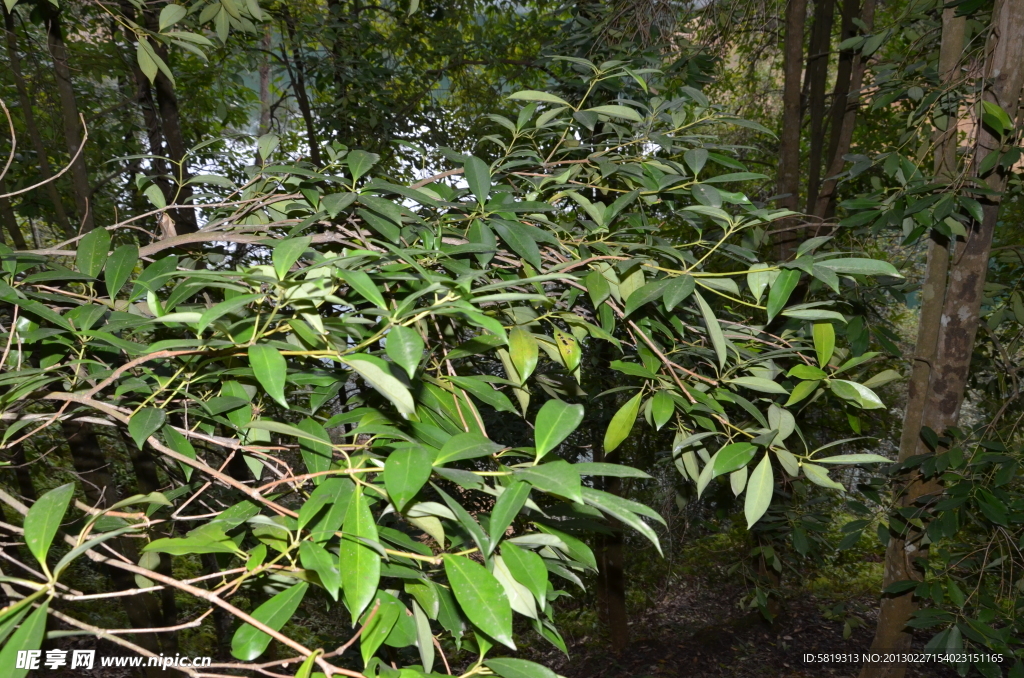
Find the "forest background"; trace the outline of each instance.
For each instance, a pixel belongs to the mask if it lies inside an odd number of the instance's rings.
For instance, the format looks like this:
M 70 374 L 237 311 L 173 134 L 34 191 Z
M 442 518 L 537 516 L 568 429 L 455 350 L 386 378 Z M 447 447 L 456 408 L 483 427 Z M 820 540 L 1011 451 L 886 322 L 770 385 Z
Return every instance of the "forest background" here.
M 1024 493 L 1020 357 L 1024 346 L 1021 168 L 1024 0 L 876 0 L 533 2 L 327 0 L 323 2 L 5 0 L 0 98 L 5 124 L 0 172 L 0 509 L 0 667 L 19 678 L 18 651 L 43 649 L 37 674 L 80 674 L 60 659 L 78 648 L 109 655 L 212 656 L 211 666 L 169 670 L 187 676 L 641 676 L 1024 675 Z M 951 653 L 947 664 L 804 663 L 804 653 L 915 651 Z

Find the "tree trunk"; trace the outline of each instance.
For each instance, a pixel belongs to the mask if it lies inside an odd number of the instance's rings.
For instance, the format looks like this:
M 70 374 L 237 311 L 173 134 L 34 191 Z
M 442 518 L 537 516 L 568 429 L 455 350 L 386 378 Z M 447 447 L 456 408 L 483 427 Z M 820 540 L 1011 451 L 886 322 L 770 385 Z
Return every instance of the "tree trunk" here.
M 27 244 L 19 228 L 13 206 L 8 198 L 0 198 L 0 217 L 3 221 L 3 229 L 0 229 L 0 241 L 6 244 L 2 230 L 5 229 L 9 234 L 16 249 L 28 249 Z M 0 175 L 0 195 L 5 195 L 8 191 L 4 177 Z
M 800 138 L 802 117 L 801 98 L 801 81 L 803 61 L 803 42 L 808 0 L 788 0 L 785 18 L 783 110 L 780 139 L 779 164 L 777 178 L 777 206 L 795 211 L 799 210 Z M 801 229 L 795 228 L 794 220 L 790 219 L 780 224 L 782 230 L 776 234 L 774 239 L 775 255 L 778 260 L 787 260 L 793 257 L 802 237 Z
M 860 53 L 855 50 L 844 50 L 839 52 L 836 76 L 829 113 L 829 142 L 825 157 L 824 165 L 826 169 L 831 167 L 835 159 L 843 119 L 845 115 L 845 105 L 849 97 L 852 72 L 855 57 Z M 840 43 L 857 35 L 859 30 L 853 20 L 860 15 L 860 0 L 843 0 L 841 23 L 839 39 Z M 815 207 L 812 203 L 812 212 Z
M 82 123 L 78 108 L 60 20 L 60 12 L 49 6 L 46 11 L 45 23 L 47 32 L 47 43 L 53 62 L 59 96 L 64 135 L 69 153 L 69 162 L 74 158 L 82 144 L 82 137 L 79 127 Z M 85 232 L 91 231 L 95 225 L 92 197 L 85 158 L 84 150 L 71 165 L 70 174 L 79 223 L 78 230 Z
M 309 149 L 310 160 L 318 167 L 322 166 L 322 162 L 315 124 L 305 83 L 305 64 L 299 43 L 296 39 L 293 19 L 286 11 L 284 17 L 289 40 L 293 52 L 294 72 L 288 58 L 286 46 L 282 46 L 282 53 L 285 63 L 288 67 L 289 75 L 292 82 L 292 87 L 305 124 Z
M 269 25 L 264 29 L 264 33 L 261 43 L 263 54 L 258 68 L 259 76 L 260 116 L 257 135 L 261 136 L 269 132 L 271 123 L 270 63 L 271 33 Z
M 835 191 L 838 181 L 835 177 L 841 172 L 845 163 L 843 156 L 850 150 L 858 110 L 860 105 L 860 91 L 862 87 L 867 61 L 858 53 L 854 57 L 851 69 L 850 84 L 845 102 L 838 102 L 841 119 L 836 137 L 835 151 L 832 155 L 832 160 L 825 174 L 826 178 L 818 195 L 813 212 L 814 215 L 823 218 L 828 218 L 834 213 Z M 861 18 L 869 31 L 872 29 L 876 0 L 864 0 Z
M 967 239 L 959 243 L 954 261 L 950 267 L 940 314 L 937 319 L 932 308 L 931 327 L 918 330 L 928 343 L 934 339 L 933 360 L 927 375 L 927 386 L 923 395 L 912 392 L 912 402 L 921 403 L 918 422 L 906 420 L 901 443 L 901 458 L 932 452 L 920 435 L 921 426 L 926 426 L 939 433 L 957 423 L 964 396 L 976 334 L 980 323 L 980 310 L 993 236 L 999 212 L 1001 195 L 1007 184 L 1008 172 L 997 167 L 984 181 L 995 194 L 985 197 L 982 222 L 972 224 Z M 1000 0 L 995 5 L 985 76 L 991 83 L 982 96 L 1016 117 L 1024 78 L 1024 43 L 1018 37 L 1024 33 L 1024 0 Z M 872 650 L 899 651 L 909 648 L 911 637 L 905 630 L 907 622 L 917 606 L 911 593 L 883 599 Z M 891 539 L 887 549 L 884 583 L 922 577 L 916 560 L 928 553 L 921 542 L 924 530 L 911 527 L 900 539 Z M 963 42 L 963 23 L 957 22 L 950 9 L 944 12 L 943 54 L 940 58 L 940 70 L 945 80 L 953 78 Z M 942 487 L 935 481 L 927 481 L 917 474 L 906 480 L 901 505 L 913 506 L 925 507 L 938 496 Z M 984 127 L 978 132 L 974 161 L 977 165 L 990 153 L 1000 151 L 1001 140 Z M 882 665 L 874 664 L 863 667 L 860 678 L 903 678 L 906 664 Z M 948 163 L 950 156 L 945 144 L 955 144 L 955 136 L 949 136 L 937 153 L 936 163 L 947 176 L 954 170 Z M 940 246 L 935 246 L 930 254 L 941 254 Z M 920 379 L 915 365 L 914 382 Z
M 19 97 L 19 104 L 31 145 L 36 154 L 39 167 L 41 180 L 49 180 L 53 176 L 49 162 L 47 150 L 37 126 L 29 92 L 22 74 L 20 56 L 17 49 L 17 37 L 13 12 L 4 11 L 5 29 L 9 69 Z M 44 187 L 54 212 L 56 225 L 68 236 L 76 235 L 71 226 L 55 182 L 48 181 Z
M 806 79 L 808 83 L 808 112 L 810 120 L 810 148 L 808 164 L 807 212 L 811 212 L 815 204 L 820 181 L 826 112 L 826 98 L 829 58 L 834 14 L 835 0 L 816 0 L 814 21 L 807 59 Z

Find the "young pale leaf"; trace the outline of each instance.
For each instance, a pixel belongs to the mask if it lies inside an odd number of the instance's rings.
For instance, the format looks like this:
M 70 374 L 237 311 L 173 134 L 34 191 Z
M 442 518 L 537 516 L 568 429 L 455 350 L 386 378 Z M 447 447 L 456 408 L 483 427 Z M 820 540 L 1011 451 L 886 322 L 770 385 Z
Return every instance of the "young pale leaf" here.
M 387 458 L 383 475 L 386 489 L 396 509 L 402 511 L 426 483 L 430 476 L 432 467 L 431 455 L 422 447 L 411 447 L 393 452 Z
M 257 380 L 267 393 L 285 409 L 289 409 L 284 390 L 287 373 L 287 363 L 285 359 L 277 349 L 267 345 L 257 344 L 249 347 L 248 352 L 249 361 Z
M 563 441 L 578 427 L 584 416 L 584 406 L 577 404 L 570 404 L 557 399 L 550 399 L 542 406 L 536 417 L 534 431 L 536 458 L 540 459 Z
M 621 407 L 613 416 L 606 431 L 603 444 L 606 455 L 615 450 L 629 436 L 638 414 L 641 401 L 642 393 L 638 393 Z
M 386 336 L 386 353 L 393 361 L 404 369 L 411 379 L 414 378 L 416 370 L 422 357 L 425 345 L 419 333 L 412 328 L 401 326 L 394 326 Z
M 273 266 L 278 279 L 284 280 L 291 268 L 295 263 L 309 247 L 312 239 L 310 235 L 305 237 L 293 238 L 277 241 L 272 254 Z
M 455 597 L 467 618 L 484 633 L 511 649 L 516 650 L 512 637 L 512 613 L 510 604 L 502 586 L 483 566 L 465 557 L 447 554 L 443 556 L 445 571 Z
M 503 558 L 499 555 L 494 557 L 492 573 L 502 586 L 510 603 L 512 610 L 532 619 L 538 619 L 537 606 L 534 597 L 530 591 L 516 580 L 503 562 Z
M 769 323 L 784 307 L 800 279 L 800 271 L 795 269 L 786 269 L 781 271 L 772 285 L 768 296 L 767 305 L 767 312 Z
M 106 264 L 105 271 L 105 281 L 109 298 L 114 299 L 117 293 L 128 279 L 139 261 L 139 247 L 133 243 L 121 246 L 114 250 Z
M 415 402 L 407 387 L 390 373 L 387 363 L 379 358 L 365 354 L 353 354 L 341 359 L 347 364 L 380 393 L 393 403 L 403 417 L 407 418 L 415 412 Z
M 489 526 L 490 550 L 493 551 L 524 505 L 529 495 L 531 488 L 530 484 L 514 480 L 510 485 L 506 487 L 501 495 L 496 501 L 491 513 Z
M 852 381 L 833 379 L 828 382 L 830 388 L 835 394 L 844 399 L 857 405 L 862 409 L 879 409 L 884 408 L 884 404 L 871 389 L 861 384 Z
M 429 618 L 425 611 L 421 607 L 416 600 L 412 600 L 411 605 L 416 627 L 416 643 L 424 671 L 431 672 L 434 659 L 434 640 L 430 625 Z
M 103 228 L 96 228 L 85 235 L 79 242 L 76 254 L 76 266 L 80 272 L 92 278 L 96 278 L 102 270 L 106 262 L 111 239 L 109 232 Z
M 723 331 L 719 322 L 715 316 L 711 308 L 703 298 L 698 291 L 693 293 L 696 299 L 704 320 L 713 347 L 716 353 L 718 360 L 720 369 L 724 369 L 725 364 L 727 357 L 727 346 Z
M 28 548 L 40 563 L 45 567 L 46 557 L 50 547 L 73 496 L 75 487 L 73 483 L 68 483 L 51 490 L 38 499 L 29 510 L 24 521 L 25 542 Z
M 337 602 L 341 583 L 337 560 L 319 544 L 309 541 L 302 541 L 299 550 L 299 555 L 303 568 L 315 571 L 319 577 L 325 589 L 333 599 Z
M 11 678 L 25 678 L 30 670 L 26 667 L 17 668 L 18 653 L 22 651 L 39 650 L 42 644 L 45 634 L 49 601 L 45 601 L 27 617 L 0 650 L 0 666 L 6 666 L 5 674 Z
M 749 529 L 761 518 L 769 507 L 774 487 L 774 478 L 769 455 L 765 454 L 750 476 L 747 482 L 746 493 L 744 505 L 744 513 Z
M 556 674 L 545 666 L 526 660 L 514 658 L 496 658 L 483 662 L 489 669 L 502 678 L 558 678 Z
M 274 630 L 278 631 L 291 619 L 302 600 L 308 587 L 307 583 L 301 582 L 277 594 L 261 605 L 252 614 L 253 618 Z M 252 661 L 261 655 L 270 644 L 273 637 L 245 622 L 235 633 L 231 641 L 231 655 L 242 661 Z
M 532 334 L 519 327 L 515 327 L 509 333 L 509 350 L 511 358 L 520 378 L 520 383 L 525 383 L 536 367 L 538 361 L 539 349 L 538 342 Z
M 833 354 L 835 346 L 835 332 L 831 323 L 827 322 L 815 323 L 813 327 L 813 341 L 819 364 L 820 367 L 824 369 L 828 364 Z
M 165 411 L 159 408 L 149 407 L 140 410 L 133 415 L 129 420 L 128 429 L 130 435 L 137 447 L 142 448 L 148 438 L 163 426 L 165 421 Z
M 859 453 L 857 454 L 850 454 L 838 455 L 826 458 L 816 459 L 817 463 L 846 464 L 883 463 L 892 463 L 892 460 L 877 454 Z
M 374 550 L 360 541 L 356 537 L 375 542 L 379 540 L 375 523 L 361 486 L 357 486 L 349 501 L 344 523 L 345 538 L 341 541 L 340 556 L 340 569 L 345 602 L 355 621 L 373 599 L 380 579 L 381 563 L 380 555 Z
M 843 485 L 831 479 L 828 475 L 828 471 L 824 468 L 815 464 L 807 463 L 802 463 L 801 466 L 807 478 L 816 484 L 828 488 L 838 490 L 845 493 L 845 489 Z
M 464 163 L 465 178 L 473 195 L 481 205 L 486 202 L 490 192 L 491 184 L 491 178 L 490 167 L 482 160 L 474 156 L 469 156 Z

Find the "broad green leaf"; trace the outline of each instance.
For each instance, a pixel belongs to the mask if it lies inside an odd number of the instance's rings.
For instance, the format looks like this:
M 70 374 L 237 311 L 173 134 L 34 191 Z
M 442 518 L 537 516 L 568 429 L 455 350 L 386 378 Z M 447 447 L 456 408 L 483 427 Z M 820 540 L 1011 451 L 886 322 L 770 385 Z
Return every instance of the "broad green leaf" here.
M 415 412 L 415 403 L 411 394 L 406 386 L 391 374 L 386 362 L 377 357 L 366 354 L 354 354 L 342 358 L 342 362 L 346 363 L 380 393 L 394 404 L 396 408 L 403 417 L 407 418 Z
M 337 559 L 319 544 L 309 541 L 303 541 L 300 546 L 299 553 L 302 566 L 317 573 L 325 589 L 333 599 L 337 602 L 341 583 L 341 578 Z
M 716 456 L 714 464 L 713 477 L 729 473 L 747 465 L 752 460 L 757 448 L 752 444 L 745 442 L 728 444 L 720 449 Z
M 510 572 L 500 555 L 496 555 L 492 560 L 492 573 L 502 586 L 510 603 L 512 610 L 532 619 L 538 618 L 536 601 L 531 591 L 517 581 Z
M 588 112 L 620 118 L 636 122 L 642 122 L 643 118 L 636 110 L 622 105 L 603 105 L 587 109 Z
M 432 467 L 431 455 L 423 447 L 411 447 L 392 452 L 387 458 L 383 475 L 386 489 L 396 509 L 402 511 L 426 483 L 430 476 Z
M 480 377 L 465 377 L 451 376 L 447 379 L 460 388 L 468 392 L 489 406 L 500 412 L 516 412 L 516 410 L 506 395 L 491 386 Z
M 27 617 L 0 650 L 0 666 L 4 667 L 4 674 L 10 678 L 25 678 L 29 672 L 29 668 L 16 668 L 18 651 L 37 650 L 41 648 L 45 635 L 49 601 L 47 599 Z
M 252 617 L 275 631 L 279 631 L 293 616 L 308 589 L 308 583 L 300 582 L 277 594 L 261 605 L 252 613 Z M 231 641 L 231 652 L 234 657 L 242 661 L 252 661 L 261 655 L 270 644 L 272 637 L 245 622 L 235 633 Z
M 667 286 L 675 279 L 662 279 L 644 285 L 631 293 L 626 301 L 623 315 L 628 316 L 642 306 L 648 303 L 656 301 L 662 298 L 666 291 Z
M 801 467 L 806 477 L 814 483 L 827 488 L 839 490 L 841 492 L 845 492 L 845 488 L 839 483 L 830 478 L 826 469 L 815 464 L 807 463 L 802 463 Z
M 566 533 L 546 525 L 537 523 L 537 526 L 543 533 L 557 537 L 565 546 L 564 550 L 560 545 L 558 548 L 565 551 L 568 556 L 577 561 L 586 567 L 596 572 L 597 568 L 596 559 L 591 549 L 584 543 L 580 540 Z
M 587 289 L 592 302 L 595 308 L 596 308 L 608 298 L 611 293 L 611 288 L 606 278 L 598 271 L 592 271 L 584 277 L 583 282 Z
M 584 406 L 577 404 L 570 404 L 557 399 L 550 399 L 544 403 L 536 417 L 534 433 L 536 456 L 538 460 L 559 445 L 578 427 L 584 416 Z
M 344 523 L 344 538 L 341 543 L 340 554 L 340 570 L 345 601 L 353 619 L 357 619 L 373 599 L 380 579 L 381 559 L 377 552 L 360 541 L 356 537 L 375 542 L 379 540 L 376 525 L 361 486 L 357 486 L 349 501 Z
M 355 150 L 348 153 L 346 157 L 347 163 L 354 182 L 358 181 L 359 178 L 366 174 L 366 172 L 378 162 L 379 158 L 377 154 L 359 150 Z
M 280 142 L 280 136 L 268 133 L 260 136 L 257 140 L 257 150 L 260 157 L 264 162 L 267 161 L 278 147 Z M 310 201 L 316 203 L 313 199 Z M 283 277 L 281 274 L 279 277 Z
M 481 205 L 485 204 L 490 193 L 491 183 L 491 178 L 490 167 L 482 160 L 474 156 L 469 156 L 464 163 L 464 175 L 471 192 Z
M 107 261 L 111 238 L 109 232 L 103 228 L 96 228 L 86 234 L 79 242 L 76 254 L 76 266 L 80 272 L 92 278 L 98 277 Z
M 160 12 L 158 25 L 161 32 L 167 28 L 177 23 L 187 16 L 188 10 L 184 6 L 176 4 L 169 4 L 164 6 Z
M 532 592 L 543 610 L 546 603 L 546 596 L 548 581 L 548 573 L 542 558 L 532 551 L 521 548 L 507 541 L 501 544 L 501 555 L 506 566 L 514 578 Z
M 489 538 L 475 518 L 469 514 L 467 510 L 457 501 L 448 494 L 439 488 L 435 483 L 431 485 L 441 497 L 453 516 L 473 539 L 482 554 L 487 554 L 491 552 Z
M 502 678 L 557 678 L 556 674 L 545 666 L 526 660 L 514 658 L 495 658 L 484 662 L 485 666 Z
M 412 610 L 416 626 L 416 643 L 424 671 L 431 672 L 433 666 L 434 656 L 434 639 L 427 614 L 421 607 L 417 601 L 413 600 L 411 603 Z
M 715 316 L 711 308 L 699 293 L 695 291 L 693 294 L 696 299 L 706 326 L 711 342 L 717 356 L 720 369 L 724 369 L 725 363 L 727 359 L 727 346 L 723 331 L 719 322 Z
M 749 529 L 762 517 L 769 507 L 774 487 L 774 478 L 769 455 L 766 453 L 749 477 L 746 487 L 746 494 L 744 504 L 744 513 Z
M 510 604 L 502 586 L 483 566 L 465 557 L 446 554 L 443 556 L 445 572 L 455 597 L 467 618 L 484 633 L 513 650 L 517 649 L 512 639 L 512 613 Z
M 368 274 L 359 270 L 344 270 L 338 272 L 338 276 L 343 280 L 354 290 L 364 298 L 378 308 L 386 311 L 388 307 L 381 293 Z
M 196 332 L 201 333 L 215 321 L 223 316 L 238 310 L 252 302 L 263 297 L 265 295 L 257 294 L 246 294 L 233 297 L 217 304 L 203 312 L 196 326 Z
M 590 488 L 583 488 L 584 501 L 589 505 L 593 506 L 608 514 L 637 531 L 649 540 L 661 554 L 660 542 L 654 530 L 633 511 L 639 507 L 645 514 L 656 518 L 660 522 L 664 523 L 663 519 L 656 513 L 644 506 L 610 493 Z
M 856 454 L 848 454 L 838 455 L 826 458 L 822 458 L 814 460 L 818 463 L 847 464 L 878 463 L 893 463 L 893 460 L 877 454 L 861 453 Z
M 277 241 L 272 254 L 272 259 L 275 272 L 278 279 L 284 280 L 291 268 L 295 263 L 309 247 L 312 240 L 312 236 L 303 236 L 305 237 L 293 238 Z
M 419 333 L 412 328 L 401 326 L 396 326 L 391 328 L 385 338 L 386 344 L 385 348 L 388 356 L 397 364 L 403 368 L 411 379 L 415 377 L 415 373 L 423 354 L 425 345 Z
M 436 467 L 450 462 L 492 455 L 501 450 L 502 446 L 484 437 L 478 433 L 463 433 L 452 437 L 444 444 L 433 462 Z
M 666 390 L 660 390 L 653 396 L 651 408 L 651 413 L 655 423 L 656 429 L 659 430 L 670 420 L 675 410 L 675 402 Z
M 671 279 L 664 290 L 663 301 L 666 309 L 670 312 L 680 303 L 691 295 L 695 288 L 695 283 L 694 278 L 688 275 L 682 275 Z
M 514 480 L 510 485 L 506 486 L 501 495 L 497 500 L 491 512 L 489 525 L 490 547 L 491 553 L 504 535 L 507 529 L 518 515 L 529 496 L 531 488 L 530 484 Z
M 134 244 L 126 244 L 115 249 L 106 263 L 104 274 L 109 298 L 114 299 L 133 271 L 139 260 L 139 247 Z
M 784 308 L 799 281 L 800 275 L 800 271 L 795 269 L 786 269 L 779 272 L 778 276 L 772 284 L 768 297 L 767 304 L 767 314 L 769 322 Z
M 277 349 L 267 345 L 258 344 L 248 347 L 248 358 L 256 378 L 267 394 L 285 408 L 289 409 L 284 390 L 287 373 L 287 363 L 285 359 Z
M 532 101 L 547 103 L 553 103 L 567 107 L 571 106 L 569 103 L 557 96 L 546 92 L 534 90 L 523 90 L 511 94 L 508 98 L 513 100 Z
M 541 491 L 558 495 L 582 504 L 581 485 L 580 477 L 574 466 L 562 459 L 536 466 L 516 469 L 516 476 L 528 482 Z
M 519 327 L 515 327 L 509 333 L 509 352 L 514 365 L 519 375 L 520 383 L 525 383 L 536 367 L 538 361 L 539 349 L 538 342 L 532 334 Z
M 360 637 L 360 651 L 364 664 L 368 664 L 375 653 L 396 627 L 405 609 L 404 605 L 387 592 L 379 591 L 359 622 L 365 626 Z M 373 607 L 377 607 L 377 613 L 373 613 Z
M 813 327 L 813 341 L 819 364 L 820 367 L 824 369 L 828 364 L 833 354 L 835 346 L 835 332 L 831 323 L 826 322 L 822 323 L 815 323 Z
M 153 407 L 148 407 L 140 410 L 131 416 L 128 426 L 128 430 L 131 437 L 137 447 L 142 448 L 148 438 L 163 426 L 166 419 L 164 410 Z
M 333 454 L 330 438 L 323 426 L 311 418 L 307 417 L 297 424 L 297 428 L 310 437 L 299 437 L 300 454 L 309 473 L 319 473 L 329 470 Z M 324 475 L 313 478 L 313 484 L 319 485 L 323 481 Z
M 353 481 L 348 478 L 329 477 L 316 488 L 300 509 L 298 520 L 300 528 L 307 525 L 314 540 L 318 543 L 329 541 L 342 526 L 355 488 Z M 319 513 L 321 518 L 316 519 Z M 327 508 L 321 513 L 323 507 Z
M 605 433 L 603 445 L 606 455 L 618 448 L 629 435 L 637 418 L 642 397 L 642 391 L 626 402 L 613 416 Z
M 758 377 L 739 377 L 727 380 L 727 383 L 733 384 L 764 393 L 777 394 L 788 394 L 788 392 L 779 384 L 769 379 Z
M 553 333 L 555 342 L 564 365 L 569 372 L 574 372 L 579 365 L 582 356 L 582 351 L 579 343 L 573 335 L 562 331 L 556 328 Z
M 852 381 L 833 379 L 828 381 L 829 387 L 835 394 L 844 399 L 857 405 L 862 409 L 879 409 L 884 408 L 884 404 L 871 389 L 861 384 Z
M 815 308 L 811 309 L 788 309 L 781 312 L 783 316 L 801 320 L 820 321 L 837 321 L 843 323 L 847 322 L 845 316 L 838 312 L 820 308 Z
M 614 463 L 594 462 L 580 462 L 572 465 L 580 475 L 606 476 L 611 477 L 638 478 L 651 478 L 650 475 L 638 469 Z
M 839 274 L 881 275 L 895 277 L 903 277 L 894 266 L 884 261 L 865 258 L 844 258 L 840 259 L 817 260 L 816 265 L 827 268 Z
M 542 263 L 538 246 L 536 241 L 525 227 L 519 223 L 510 221 L 494 220 L 490 225 L 514 252 L 537 269 L 542 269 Z
M 766 270 L 769 265 L 762 263 L 753 263 L 747 273 L 746 278 L 748 287 L 755 301 L 759 303 L 764 291 L 768 286 L 772 279 L 778 275 L 778 271 L 774 271 Z
M 821 382 L 817 380 L 813 381 L 801 381 L 796 385 L 785 404 L 786 407 L 800 402 L 813 393 L 817 389 Z
M 787 376 L 795 377 L 799 379 L 810 380 L 818 380 L 825 379 L 828 375 L 823 370 L 813 366 L 804 364 L 798 364 L 789 370 Z
M 75 487 L 73 483 L 68 483 L 47 492 L 34 503 L 27 513 L 23 524 L 26 545 L 39 562 L 45 567 L 47 554 L 74 494 Z

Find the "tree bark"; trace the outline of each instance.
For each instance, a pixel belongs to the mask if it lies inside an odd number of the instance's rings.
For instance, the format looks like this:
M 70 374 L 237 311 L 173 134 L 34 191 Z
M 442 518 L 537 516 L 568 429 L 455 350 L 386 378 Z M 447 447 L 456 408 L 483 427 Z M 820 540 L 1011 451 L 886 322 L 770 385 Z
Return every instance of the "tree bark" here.
M 842 114 L 837 135 L 835 148 L 830 165 L 825 174 L 826 178 L 818 195 L 813 213 L 817 217 L 828 218 L 834 213 L 835 191 L 838 181 L 836 177 L 842 170 L 845 163 L 843 156 L 850 150 L 858 110 L 860 105 L 860 95 L 866 68 L 866 60 L 858 53 L 854 57 L 851 69 L 850 83 L 845 103 L 839 101 L 839 108 Z M 872 29 L 876 0 L 864 0 L 861 18 L 868 30 Z
M 993 235 L 999 213 L 1001 195 L 1007 184 L 1008 172 L 998 167 L 984 179 L 995 194 L 985 197 L 982 222 L 972 224 L 966 240 L 960 242 L 949 272 L 939 315 L 931 308 L 930 327 L 919 329 L 919 341 L 934 342 L 933 359 L 927 373 L 927 386 L 923 395 L 912 391 L 911 402 L 921 407 L 917 422 L 906 418 L 901 444 L 900 458 L 933 453 L 919 434 L 924 425 L 940 433 L 957 423 L 964 397 L 976 335 L 980 322 L 980 312 Z M 1024 0 L 999 0 L 995 6 L 985 74 L 991 85 L 983 93 L 984 99 L 997 104 L 1015 119 L 1024 82 L 1024 43 L 1018 37 L 1024 33 Z M 911 639 L 905 625 L 918 606 L 910 593 L 883 599 L 872 650 L 899 651 L 908 649 Z M 922 577 L 917 560 L 928 553 L 921 540 L 925 530 L 912 527 L 898 539 L 890 539 L 886 555 L 884 583 Z M 944 12 L 944 29 L 940 71 L 945 81 L 954 78 L 964 39 L 964 28 L 949 9 Z M 915 474 L 906 481 L 900 503 L 905 507 L 918 506 L 925 520 L 924 509 L 940 495 L 941 485 Z M 990 153 L 1001 151 L 1002 140 L 984 126 L 978 132 L 974 158 L 976 166 Z M 936 166 L 948 177 L 954 170 L 956 135 L 947 136 L 937 152 Z M 906 664 L 884 665 L 878 664 L 863 666 L 860 678 L 903 678 Z M 912 384 L 919 389 L 922 381 L 916 364 Z M 942 249 L 937 244 L 929 254 L 939 260 Z
M 808 0 L 789 0 L 786 9 L 785 19 L 783 105 L 776 193 L 781 196 L 777 201 L 777 207 L 798 211 L 799 207 L 800 153 L 800 137 L 802 118 L 801 95 L 801 79 L 803 68 L 803 43 Z M 786 220 L 781 226 L 783 230 L 776 234 L 774 244 L 776 260 L 786 260 L 792 258 L 802 238 L 802 229 L 794 228 L 793 220 Z
M 69 162 L 74 158 L 82 144 L 82 136 L 78 127 L 82 124 L 75 94 L 59 12 L 44 2 L 46 14 L 45 21 L 47 36 L 47 45 L 53 61 L 56 82 L 61 106 L 61 114 L 65 139 L 69 153 Z M 79 222 L 78 229 L 82 232 L 91 231 L 95 226 L 94 213 L 84 150 L 71 164 L 69 173 L 71 180 Z
M 834 17 L 835 0 L 816 0 L 814 21 L 807 59 L 806 78 L 808 85 L 808 113 L 810 121 L 810 148 L 808 162 L 807 207 L 805 212 L 811 212 L 815 204 L 820 181 L 826 114 L 826 99 L 829 58 Z
M 284 17 L 285 24 L 292 49 L 294 65 L 294 73 L 288 57 L 286 47 L 282 46 L 282 55 L 287 66 L 295 95 L 306 129 L 310 156 L 310 160 L 318 167 L 322 166 L 322 161 L 317 133 L 308 94 L 305 83 L 305 65 L 295 33 L 294 22 L 289 13 L 285 12 Z
M 836 79 L 833 91 L 831 104 L 829 110 L 829 141 L 825 157 L 824 165 L 826 169 L 831 167 L 836 155 L 842 123 L 845 113 L 845 106 L 849 95 L 853 64 L 858 52 L 854 50 L 844 50 L 839 52 L 837 63 Z M 853 20 L 860 15 L 860 0 L 843 0 L 840 33 L 839 38 L 840 44 L 844 41 L 857 35 L 859 30 Z
M 271 76 L 270 61 L 271 35 L 269 24 L 265 29 L 261 42 L 263 53 L 258 69 L 259 77 L 260 117 L 258 127 L 258 135 L 262 136 L 270 131 L 271 113 L 270 74 Z
M 36 154 L 42 180 L 52 179 L 53 173 L 50 167 L 47 150 L 37 126 L 29 92 L 22 74 L 20 57 L 17 47 L 17 37 L 13 13 L 3 9 L 5 25 L 7 52 L 10 72 L 18 94 L 19 104 L 31 145 Z M 54 213 L 56 225 L 68 236 L 73 236 L 75 233 L 71 226 L 55 183 L 49 180 L 44 187 L 50 200 Z
M 12 205 L 9 199 L 5 198 L 0 198 L 0 215 L 3 221 L 3 227 L 9 234 L 16 249 L 28 249 L 27 244 L 18 226 L 16 216 Z M 4 176 L 0 176 L 0 196 L 8 192 Z M 6 243 L 1 229 L 0 231 L 0 242 Z

